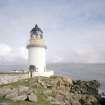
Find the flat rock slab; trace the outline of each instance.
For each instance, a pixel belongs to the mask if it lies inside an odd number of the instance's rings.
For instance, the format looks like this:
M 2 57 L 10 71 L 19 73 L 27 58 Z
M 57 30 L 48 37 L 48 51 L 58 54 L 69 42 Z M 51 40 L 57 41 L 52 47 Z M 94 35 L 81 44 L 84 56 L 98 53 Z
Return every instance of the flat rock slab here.
M 33 102 L 37 102 L 37 96 L 36 95 L 32 93 L 33 94 L 28 95 L 28 97 L 29 101 Z
M 16 101 L 25 101 L 27 99 L 27 95 L 22 95 L 20 96 L 16 96 L 18 97 L 11 98 L 11 100 Z

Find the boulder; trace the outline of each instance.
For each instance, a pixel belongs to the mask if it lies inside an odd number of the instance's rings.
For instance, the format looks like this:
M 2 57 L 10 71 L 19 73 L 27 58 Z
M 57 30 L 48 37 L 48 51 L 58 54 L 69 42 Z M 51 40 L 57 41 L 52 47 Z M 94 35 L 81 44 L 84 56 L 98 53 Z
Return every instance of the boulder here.
M 56 100 L 62 104 L 63 102 L 64 104 L 65 97 L 62 95 L 58 94 L 57 96 L 56 94 L 55 100 Z
M 100 85 L 98 81 L 94 80 L 90 81 L 86 81 L 76 80 L 78 81 L 73 81 L 73 84 L 71 88 L 70 92 L 75 93 L 75 92 L 79 94 L 87 94 L 94 95 L 98 95 L 98 89 Z
M 13 91 L 13 89 L 9 87 L 4 87 L 0 88 L 0 95 L 4 95 L 9 94 Z
M 22 86 L 20 86 L 16 88 L 18 92 L 18 95 L 20 95 L 27 94 L 25 95 L 32 93 L 32 89 L 28 88 L 30 87 Z
M 13 98 L 11 98 L 11 100 L 16 101 L 25 101 L 27 99 L 27 95 L 23 94 L 24 95 L 17 96 Z
M 82 105 L 86 104 L 89 105 L 99 105 L 99 103 L 96 97 L 91 95 L 81 95 L 81 99 L 79 100 Z
M 45 96 L 51 95 L 52 91 L 51 89 L 46 89 L 48 90 L 44 90 L 43 93 Z
M 10 93 L 5 95 L 6 100 L 7 99 L 11 99 L 18 96 L 18 92 L 17 91 L 13 91 Z
M 56 86 L 58 87 L 56 88 L 65 87 L 70 87 L 72 84 L 72 79 L 65 77 L 60 77 L 62 78 L 58 78 Z
M 28 95 L 28 100 L 32 102 L 37 102 L 37 97 L 34 93 L 30 93 L 32 94 Z

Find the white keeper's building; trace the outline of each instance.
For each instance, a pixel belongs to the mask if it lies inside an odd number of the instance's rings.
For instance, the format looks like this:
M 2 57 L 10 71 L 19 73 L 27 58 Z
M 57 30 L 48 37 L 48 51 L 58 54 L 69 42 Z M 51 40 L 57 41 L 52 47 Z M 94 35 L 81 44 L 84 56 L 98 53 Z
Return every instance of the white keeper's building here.
M 30 32 L 30 38 L 28 46 L 27 44 L 28 54 L 28 65 L 29 69 L 30 73 L 29 71 L 31 77 L 36 76 L 42 76 L 49 77 L 55 74 L 54 73 L 53 71 L 47 71 L 46 68 L 46 52 L 47 46 L 45 44 L 43 36 L 43 31 L 39 28 L 37 24 L 36 24 L 34 28 L 32 28 L 32 30 Z

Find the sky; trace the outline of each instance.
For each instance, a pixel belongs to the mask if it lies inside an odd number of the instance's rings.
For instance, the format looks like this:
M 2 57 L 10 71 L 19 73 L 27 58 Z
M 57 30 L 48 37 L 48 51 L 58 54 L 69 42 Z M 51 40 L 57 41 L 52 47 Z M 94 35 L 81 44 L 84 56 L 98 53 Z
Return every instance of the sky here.
M 23 64 L 27 64 L 27 60 L 28 54 L 26 47 L 27 44 L 30 36 L 30 31 L 34 26 L 36 23 L 42 29 L 44 33 L 43 33 L 46 44 L 48 48 L 46 52 L 46 58 L 47 63 L 69 62 L 72 63 L 105 63 L 105 0 L 0 0 L 0 65 L 9 64 L 14 65 Z

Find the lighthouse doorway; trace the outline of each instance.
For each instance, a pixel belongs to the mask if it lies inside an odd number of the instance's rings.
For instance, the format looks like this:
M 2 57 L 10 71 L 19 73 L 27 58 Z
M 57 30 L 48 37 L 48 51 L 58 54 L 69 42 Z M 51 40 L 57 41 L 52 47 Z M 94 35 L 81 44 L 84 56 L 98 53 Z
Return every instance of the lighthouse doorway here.
M 36 68 L 37 69 L 35 65 L 30 65 L 29 68 L 30 75 L 31 79 L 33 76 L 33 72 L 36 72 Z

